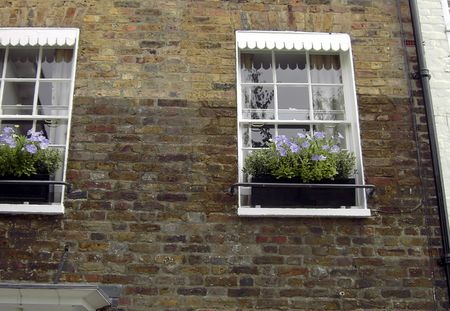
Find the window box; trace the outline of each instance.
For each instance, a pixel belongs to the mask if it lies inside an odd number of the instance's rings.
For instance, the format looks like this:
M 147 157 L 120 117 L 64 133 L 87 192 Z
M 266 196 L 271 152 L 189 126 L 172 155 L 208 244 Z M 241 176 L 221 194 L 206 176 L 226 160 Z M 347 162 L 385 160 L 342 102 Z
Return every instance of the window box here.
M 37 175 L 17 177 L 10 177 L 6 176 L 0 177 L 0 181 L 23 181 L 23 183 L 18 182 L 16 183 L 9 183 L 1 184 L 0 189 L 0 203 L 21 203 L 30 204 L 51 203 L 54 186 L 47 183 L 29 183 L 29 181 L 50 181 L 50 174 L 37 174 Z
M 336 208 L 344 206 L 356 206 L 356 195 L 355 188 L 345 187 L 338 187 L 343 184 L 347 185 L 356 183 L 354 179 L 340 180 L 332 180 L 326 181 L 316 184 L 306 184 L 294 179 L 277 179 L 271 176 L 264 176 L 262 177 L 256 177 L 252 178 L 252 183 L 261 183 L 261 185 L 251 187 L 251 206 L 259 206 L 263 208 L 277 207 L 280 208 L 291 208 L 295 207 L 302 208 Z M 283 187 L 283 183 L 291 186 L 289 187 Z M 296 183 L 301 187 L 294 187 Z M 271 185 L 272 182 L 279 185 Z

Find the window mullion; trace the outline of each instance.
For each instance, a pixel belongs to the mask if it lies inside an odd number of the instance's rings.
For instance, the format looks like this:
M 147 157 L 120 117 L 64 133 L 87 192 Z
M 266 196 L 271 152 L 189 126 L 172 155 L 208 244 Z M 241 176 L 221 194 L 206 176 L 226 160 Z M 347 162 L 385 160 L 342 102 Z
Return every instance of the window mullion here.
M 314 114 L 313 103 L 311 74 L 310 67 L 310 54 L 307 50 L 306 55 L 306 65 L 308 86 L 309 106 L 309 119 L 312 121 L 316 120 L 315 119 Z M 313 129 L 313 122 L 311 122 L 310 125 L 310 132 L 312 135 Z
M 39 49 L 37 65 L 37 70 L 35 84 L 35 90 L 34 94 L 33 103 L 32 115 L 35 116 L 38 114 L 38 107 L 37 107 L 39 96 L 38 91 L 39 93 L 39 85 L 40 79 L 41 65 L 43 49 L 41 46 Z M 36 128 L 36 120 L 33 120 L 33 130 L 37 129 Z
M 3 63 L 2 77 L 0 87 L 0 115 L 4 114 L 3 113 L 3 97 L 5 81 L 4 78 L 5 80 L 7 66 L 7 62 L 9 51 L 9 47 L 6 47 L 5 52 Z
M 276 66 L 275 55 L 274 50 L 271 51 L 272 61 L 272 68 L 274 96 L 274 119 L 278 121 L 278 100 L 277 83 L 276 70 Z M 274 132 L 275 136 L 278 135 L 278 127 L 275 123 L 274 128 Z

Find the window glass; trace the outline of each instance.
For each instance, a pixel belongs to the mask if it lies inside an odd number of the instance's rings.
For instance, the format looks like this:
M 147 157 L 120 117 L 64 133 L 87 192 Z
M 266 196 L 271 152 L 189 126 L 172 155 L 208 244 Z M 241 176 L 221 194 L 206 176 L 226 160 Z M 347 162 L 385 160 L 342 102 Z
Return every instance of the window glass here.
M 43 49 L 42 62 L 40 78 L 70 78 L 71 76 L 73 57 L 73 49 Z
M 35 78 L 37 73 L 38 55 L 40 49 L 30 48 L 9 48 L 8 59 L 6 71 L 6 78 Z
M 310 55 L 310 61 L 311 83 L 320 83 L 337 84 L 342 83 L 342 75 L 340 62 L 339 55 Z
M 278 92 L 278 99 L 279 119 L 284 120 L 305 120 L 309 119 L 309 111 L 310 107 L 309 102 L 309 94 L 307 86 L 278 86 L 277 90 Z
M 308 81 L 306 65 L 306 55 L 297 53 L 293 54 L 286 54 L 288 53 L 279 54 L 275 53 L 276 65 L 276 72 L 277 82 L 282 83 L 287 83 L 291 82 L 304 83 Z
M 5 82 L 1 106 L 3 114 L 18 115 L 31 115 L 32 113 L 34 95 L 35 87 L 35 82 Z
M 274 90 L 273 86 L 263 86 L 244 86 L 241 91 L 242 95 L 243 111 L 243 117 L 250 119 L 274 119 Z
M 314 117 L 317 120 L 344 120 L 345 118 L 344 98 L 343 93 L 343 88 L 340 86 L 313 86 L 312 90 Z
M 273 125 L 246 125 L 243 130 L 243 139 L 244 147 L 249 148 L 264 148 L 269 146 L 269 142 L 275 135 L 275 129 Z
M 38 114 L 43 115 L 53 115 L 67 116 L 68 110 L 68 106 L 70 99 L 71 94 L 70 91 L 70 81 L 40 81 L 39 88 L 37 108 L 38 108 Z
M 272 61 L 271 53 L 253 53 L 241 52 L 241 81 L 244 83 L 267 83 L 273 82 Z

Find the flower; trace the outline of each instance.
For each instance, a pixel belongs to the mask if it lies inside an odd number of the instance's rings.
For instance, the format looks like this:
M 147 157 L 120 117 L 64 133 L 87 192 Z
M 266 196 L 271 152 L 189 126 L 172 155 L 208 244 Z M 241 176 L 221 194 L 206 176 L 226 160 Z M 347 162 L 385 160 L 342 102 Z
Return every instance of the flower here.
M 300 132 L 294 137 L 290 138 L 285 135 L 275 136 L 267 148 L 255 150 L 245 158 L 244 171 L 248 176 L 255 176 L 253 177 L 268 175 L 278 178 L 297 178 L 304 182 L 310 182 L 337 179 L 346 179 L 353 175 L 355 171 L 355 155 L 339 147 L 339 139 L 334 137 L 328 136 L 323 132 L 318 131 L 310 135 L 306 132 Z
M 314 161 L 324 161 L 328 158 L 326 156 L 322 155 L 313 155 L 311 159 Z
M 42 131 L 38 132 L 29 130 L 26 135 L 16 134 L 14 128 L 10 127 L 4 127 L 0 136 L 0 176 L 14 177 L 29 176 L 37 174 L 53 174 L 61 166 L 62 160 L 61 152 L 53 148 L 49 148 L 49 141 Z
M 305 140 L 306 141 L 302 142 L 301 147 L 304 148 L 309 148 L 310 147 L 310 143 L 309 142 Z
M 318 139 L 322 139 L 326 137 L 324 136 L 326 136 L 324 132 L 318 131 L 319 132 L 314 132 L 314 137 Z
M 37 148 L 34 144 L 27 144 L 25 147 L 25 148 L 27 151 L 28 152 L 32 154 L 35 154 L 36 153 L 38 149 Z
M 339 146 L 337 145 L 333 145 L 330 150 L 330 152 L 335 154 L 336 153 L 337 153 L 341 150 Z

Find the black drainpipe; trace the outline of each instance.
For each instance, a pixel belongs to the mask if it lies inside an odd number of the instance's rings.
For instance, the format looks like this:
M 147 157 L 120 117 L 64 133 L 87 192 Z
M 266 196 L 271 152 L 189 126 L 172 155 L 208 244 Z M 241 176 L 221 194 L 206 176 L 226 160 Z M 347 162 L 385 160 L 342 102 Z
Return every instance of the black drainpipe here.
M 409 0 L 410 9 L 414 36 L 417 54 L 419 69 L 419 74 L 423 92 L 423 98 L 429 135 L 435 185 L 442 238 L 443 248 L 443 255 L 442 262 L 445 269 L 447 281 L 447 290 L 450 299 L 450 255 L 449 232 L 449 227 L 447 209 L 444 194 L 442 173 L 439 158 L 439 151 L 437 141 L 436 129 L 429 82 L 430 76 L 424 56 L 424 49 L 417 4 L 417 0 Z

